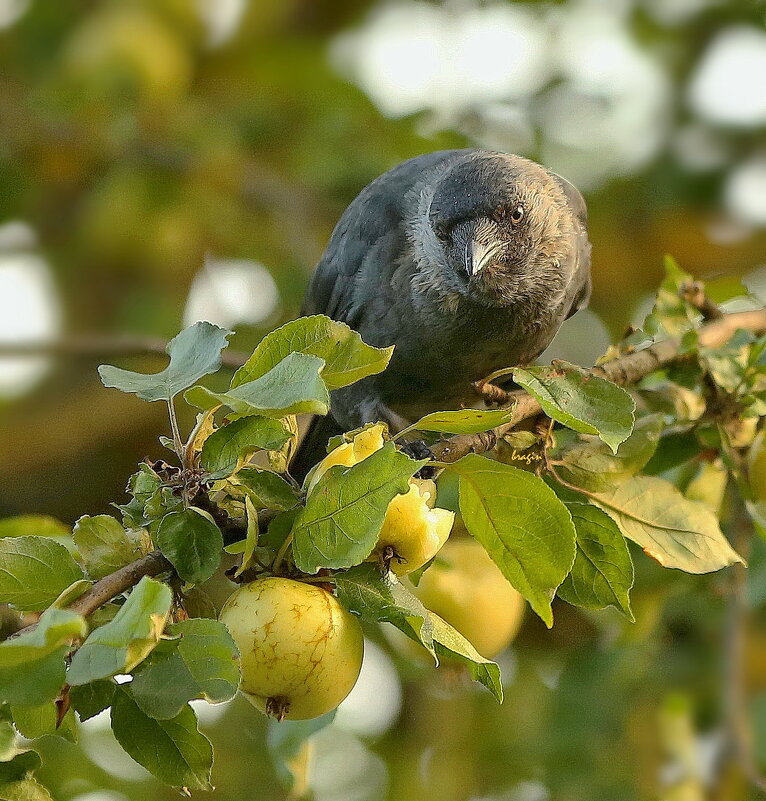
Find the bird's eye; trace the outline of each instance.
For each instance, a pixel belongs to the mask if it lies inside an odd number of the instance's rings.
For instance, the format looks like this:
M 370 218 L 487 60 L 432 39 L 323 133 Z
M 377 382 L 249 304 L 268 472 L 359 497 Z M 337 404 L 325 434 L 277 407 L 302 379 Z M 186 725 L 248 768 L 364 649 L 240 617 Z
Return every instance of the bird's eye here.
M 514 210 L 511 214 L 510 217 L 512 223 L 517 224 L 524 218 L 525 211 L 523 206 L 519 205 Z

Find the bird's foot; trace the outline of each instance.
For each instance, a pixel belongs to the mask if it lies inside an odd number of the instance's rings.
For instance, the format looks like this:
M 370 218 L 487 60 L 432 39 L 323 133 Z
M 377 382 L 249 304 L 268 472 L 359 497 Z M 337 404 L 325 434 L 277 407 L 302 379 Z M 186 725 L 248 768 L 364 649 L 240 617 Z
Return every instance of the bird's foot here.
M 434 460 L 435 456 L 424 440 L 414 440 L 399 443 L 399 449 L 406 455 L 415 460 Z M 419 470 L 414 477 L 424 479 L 433 478 L 436 473 L 436 468 L 426 465 Z

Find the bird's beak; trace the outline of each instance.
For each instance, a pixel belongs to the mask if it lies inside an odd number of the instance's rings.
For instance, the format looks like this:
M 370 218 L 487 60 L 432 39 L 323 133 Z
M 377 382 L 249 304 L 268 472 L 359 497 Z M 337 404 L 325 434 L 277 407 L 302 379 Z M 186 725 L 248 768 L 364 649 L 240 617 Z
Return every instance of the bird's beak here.
M 469 240 L 466 247 L 465 269 L 471 277 L 475 276 L 486 266 L 490 263 L 500 248 L 496 243 L 485 243 L 474 240 Z

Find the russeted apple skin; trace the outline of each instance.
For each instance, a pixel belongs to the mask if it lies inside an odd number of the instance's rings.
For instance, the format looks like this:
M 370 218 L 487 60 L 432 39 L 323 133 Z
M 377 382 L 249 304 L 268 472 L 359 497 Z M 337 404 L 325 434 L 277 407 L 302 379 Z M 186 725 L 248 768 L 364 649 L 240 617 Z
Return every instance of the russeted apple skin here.
M 241 692 L 262 711 L 292 720 L 302 720 L 320 716 L 336 708 L 348 695 L 356 682 L 361 668 L 363 652 L 363 634 L 358 620 L 345 609 L 331 593 L 318 586 L 283 578 L 274 577 L 257 580 L 241 587 L 226 601 L 219 618 L 227 626 L 240 651 L 242 673 Z
M 441 617 L 471 642 L 479 653 L 486 658 L 491 658 L 507 648 L 520 629 L 525 607 L 525 600 L 508 582 L 480 544 L 473 539 L 452 537 L 442 548 L 435 563 L 424 573 L 418 586 L 412 589 L 426 607 Z

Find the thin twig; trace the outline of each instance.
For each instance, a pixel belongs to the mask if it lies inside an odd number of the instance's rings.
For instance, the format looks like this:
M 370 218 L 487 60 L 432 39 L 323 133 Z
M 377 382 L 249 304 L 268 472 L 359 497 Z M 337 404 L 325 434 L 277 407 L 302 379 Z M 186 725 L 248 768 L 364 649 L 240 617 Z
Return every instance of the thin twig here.
M 39 356 L 72 357 L 98 360 L 107 357 L 131 357 L 153 355 L 167 356 L 166 349 L 168 341 L 158 338 L 120 335 L 116 336 L 96 334 L 92 335 L 72 336 L 50 342 L 0 342 L 0 357 L 18 357 Z M 245 353 L 234 351 L 223 351 L 222 356 L 223 365 L 230 368 L 237 368 L 243 365 L 248 357 Z
M 430 447 L 436 460 L 442 462 L 453 462 L 470 453 L 484 453 L 493 448 L 497 441 L 524 421 L 540 414 L 543 410 L 537 400 L 521 389 L 506 393 L 505 407 L 514 409 L 509 422 L 488 432 L 479 434 L 454 436 L 436 443 Z M 658 342 L 643 350 L 623 355 L 588 370 L 591 374 L 605 378 L 621 386 L 634 384 L 661 367 L 683 358 L 680 339 L 669 339 Z M 709 348 L 719 347 L 730 339 L 737 330 L 744 329 L 760 335 L 766 332 L 766 308 L 729 314 L 704 325 L 699 330 L 699 344 Z

